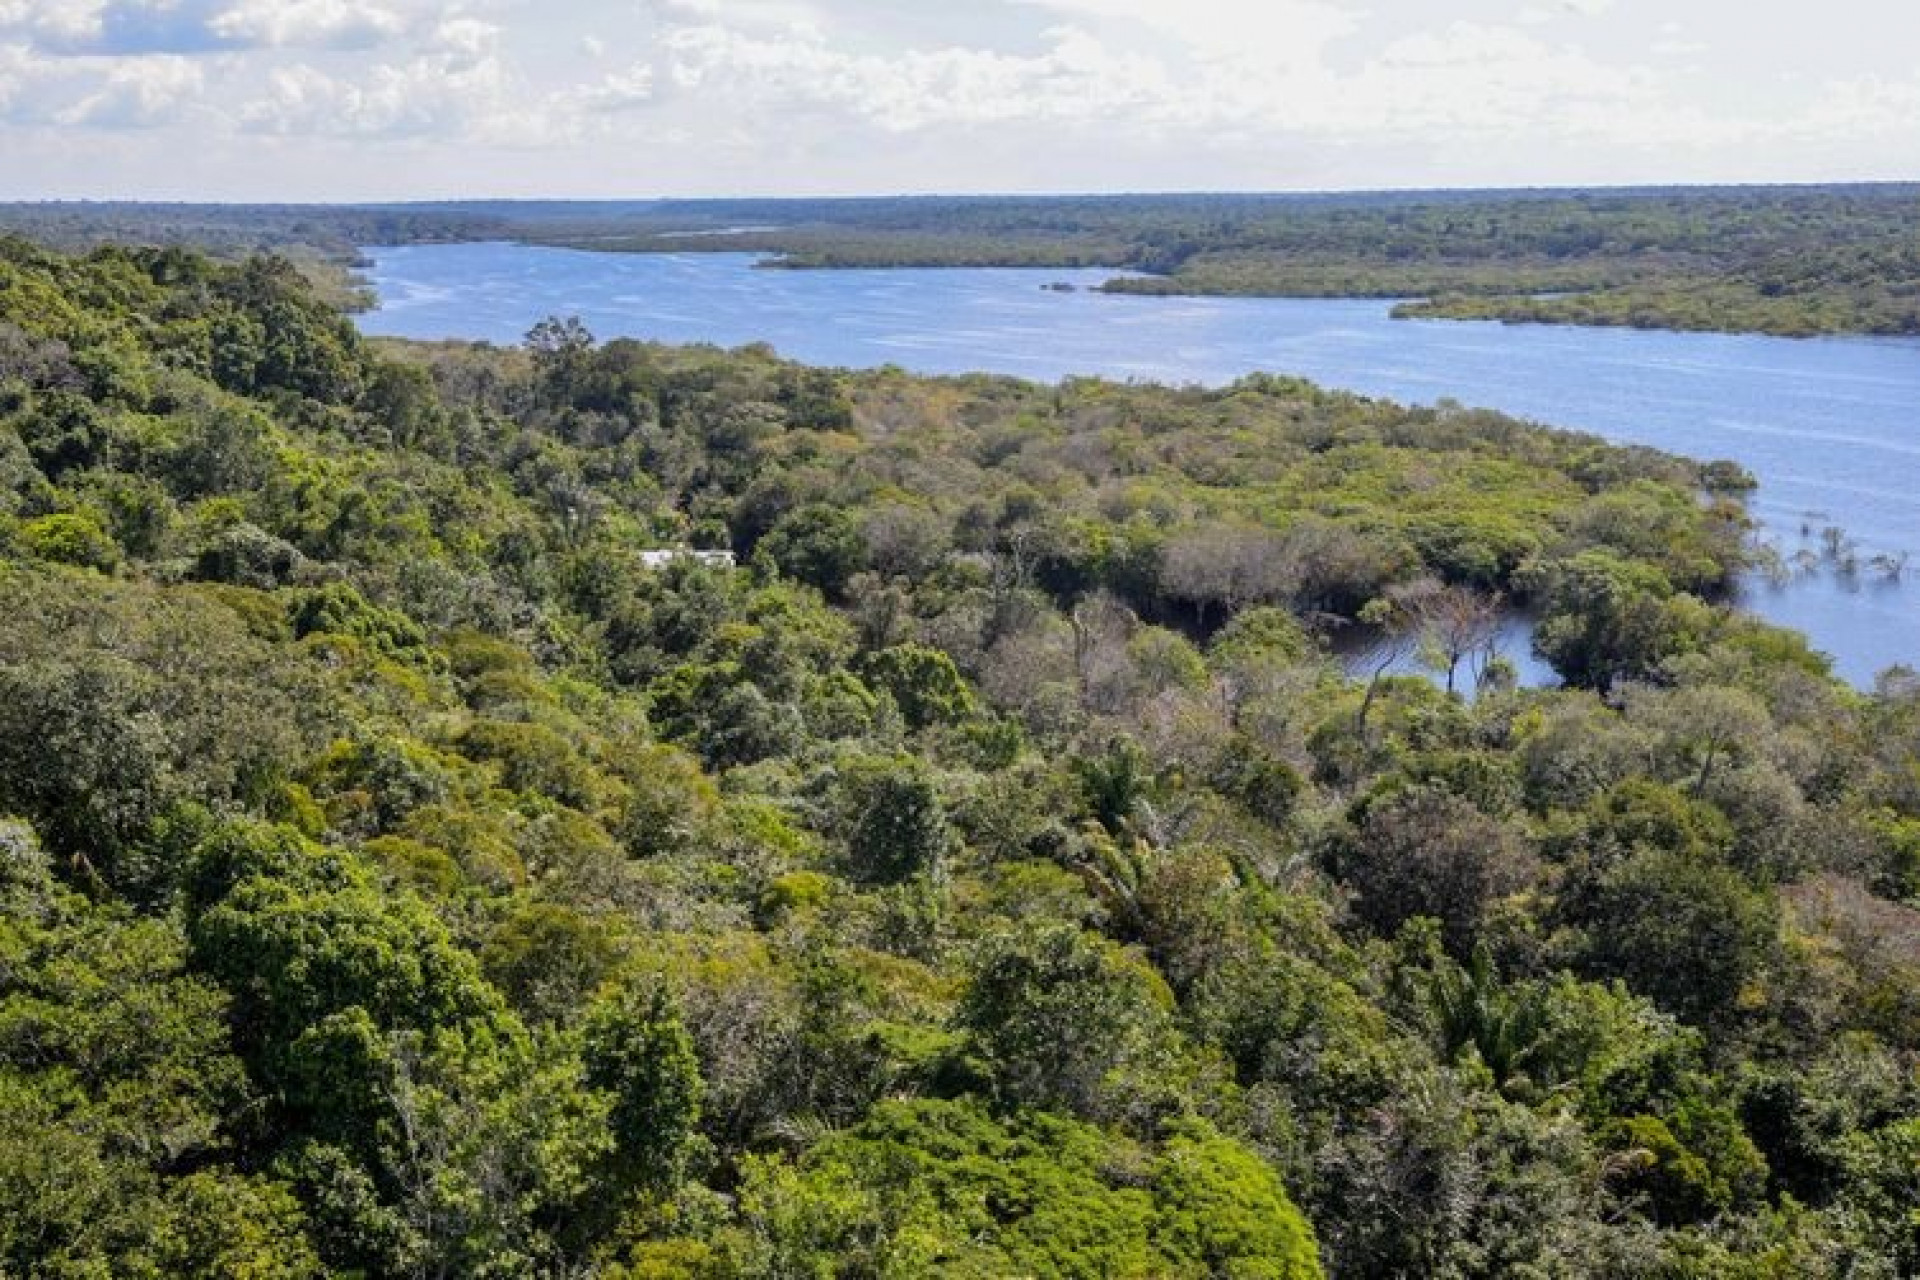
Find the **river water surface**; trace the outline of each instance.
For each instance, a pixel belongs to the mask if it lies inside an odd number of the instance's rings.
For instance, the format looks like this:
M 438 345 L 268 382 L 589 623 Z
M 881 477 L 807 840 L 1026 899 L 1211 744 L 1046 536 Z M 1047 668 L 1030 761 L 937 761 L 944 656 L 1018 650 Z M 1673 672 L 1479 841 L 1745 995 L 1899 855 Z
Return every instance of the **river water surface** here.
M 795 360 L 850 368 L 893 364 L 925 374 L 987 371 L 1045 380 L 1075 375 L 1220 385 L 1253 370 L 1302 375 L 1322 384 L 1418 404 L 1448 399 L 1703 459 L 1732 458 L 1761 480 L 1750 507 L 1784 555 L 1821 548 L 1820 530 L 1837 524 L 1856 545 L 1860 572 L 1803 571 L 1779 587 L 1756 579 L 1745 602 L 1766 618 L 1805 631 L 1844 676 L 1862 685 L 1893 663 L 1920 664 L 1920 339 L 1797 339 L 1619 329 L 1392 320 L 1384 300 L 1135 297 L 1090 291 L 1113 272 L 1009 269 L 802 271 L 758 269 L 748 254 L 611 254 L 485 243 L 369 249 L 380 307 L 359 319 L 368 334 L 515 343 L 546 315 L 578 315 L 597 336 L 736 345 L 765 341 Z M 1914 551 L 1906 582 L 1890 580 L 1867 561 Z

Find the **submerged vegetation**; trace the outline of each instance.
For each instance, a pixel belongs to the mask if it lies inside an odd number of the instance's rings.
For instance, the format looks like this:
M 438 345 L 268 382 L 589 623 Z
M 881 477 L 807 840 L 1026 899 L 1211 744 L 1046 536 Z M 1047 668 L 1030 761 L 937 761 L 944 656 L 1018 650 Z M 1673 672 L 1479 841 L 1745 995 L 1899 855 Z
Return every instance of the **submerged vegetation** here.
M 1920 1121 L 1920 681 L 1896 670 L 1869 694 L 1848 689 L 1801 640 L 1726 607 L 1724 588 L 1749 560 L 1740 473 L 1456 407 L 1414 410 L 1266 376 L 1211 390 L 810 370 L 768 353 L 597 342 L 575 322 L 546 321 L 520 346 L 368 344 L 285 263 L 111 247 L 75 257 L 5 240 L 0 271 L 0 1272 L 29 1275 L 1388 1277 L 1896 1277 L 1920 1269 L 1915 1177 Z M 1566 688 L 1527 691 L 1462 664 L 1496 598 L 1526 604 Z M 1436 678 L 1344 677 L 1324 638 L 1359 623 L 1422 652 Z M 739 568 L 642 554 L 672 547 L 732 550 Z

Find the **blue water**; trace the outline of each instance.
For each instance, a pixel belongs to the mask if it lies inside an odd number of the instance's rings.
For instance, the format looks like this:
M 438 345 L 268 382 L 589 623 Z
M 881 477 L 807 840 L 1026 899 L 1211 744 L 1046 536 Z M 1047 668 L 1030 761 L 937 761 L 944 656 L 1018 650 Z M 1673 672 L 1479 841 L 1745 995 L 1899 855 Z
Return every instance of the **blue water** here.
M 1090 291 L 1112 272 L 1003 269 L 796 271 L 756 269 L 748 254 L 609 255 L 501 243 L 374 248 L 369 274 L 382 305 L 360 319 L 369 334 L 516 342 L 546 315 L 578 315 L 597 336 L 735 345 L 765 341 L 795 360 L 854 368 L 891 364 L 927 374 L 989 371 L 1047 380 L 1075 374 L 1214 385 L 1256 370 L 1302 375 L 1320 383 L 1424 405 L 1444 398 L 1704 459 L 1733 458 L 1761 480 L 1750 506 L 1783 554 L 1818 547 L 1821 528 L 1839 524 L 1856 543 L 1863 568 L 1852 579 L 1821 568 L 1779 587 L 1754 582 L 1746 602 L 1766 618 L 1803 630 L 1857 684 L 1893 663 L 1920 664 L 1920 608 L 1911 580 L 1920 573 L 1920 340 L 1783 338 L 1447 321 L 1395 321 L 1382 300 L 1124 297 Z M 1908 583 L 1890 582 L 1863 564 L 1873 554 L 1916 553 Z M 1077 285 L 1073 293 L 1043 289 L 1052 281 Z

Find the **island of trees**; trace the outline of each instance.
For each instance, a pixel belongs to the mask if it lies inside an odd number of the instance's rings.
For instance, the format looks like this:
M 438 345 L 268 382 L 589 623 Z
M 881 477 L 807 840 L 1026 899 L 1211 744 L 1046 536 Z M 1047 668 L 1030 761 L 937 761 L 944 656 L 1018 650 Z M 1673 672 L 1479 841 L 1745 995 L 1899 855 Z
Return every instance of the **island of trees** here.
M 1738 472 L 1457 408 L 1410 409 L 1265 376 L 1210 390 L 813 370 L 768 352 L 605 342 L 558 318 L 514 346 L 370 344 L 284 260 L 109 247 L 74 256 L 9 239 L 0 266 L 0 1273 L 37 1276 L 1176 1277 L 1900 1277 L 1920 1268 L 1920 679 L 1900 670 L 1856 692 L 1801 641 L 1725 604 L 1748 554 Z M 1529 608 L 1563 687 L 1520 689 L 1481 646 L 1497 602 Z M 1355 627 L 1423 656 L 1432 678 L 1341 668 L 1327 644 Z M 647 551 L 731 550 L 726 564 Z

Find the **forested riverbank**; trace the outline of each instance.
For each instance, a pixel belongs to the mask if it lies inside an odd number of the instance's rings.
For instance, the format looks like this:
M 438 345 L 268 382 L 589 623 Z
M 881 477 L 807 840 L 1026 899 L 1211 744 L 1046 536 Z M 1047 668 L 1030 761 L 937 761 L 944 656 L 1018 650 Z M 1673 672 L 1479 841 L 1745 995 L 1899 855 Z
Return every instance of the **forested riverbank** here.
M 744 350 L 607 342 L 556 319 L 515 347 L 365 341 L 286 264 L 116 248 L 76 258 L 0 241 L 0 1171 L 0 1269 L 30 1274 L 793 1276 L 1903 1276 L 1920 1266 L 1912 1208 L 1920 1133 L 1920 685 L 1899 672 L 1864 694 L 1836 681 L 1803 642 L 1724 603 L 1749 554 L 1740 473 L 1457 407 L 1412 409 L 1270 376 L 1210 389 L 818 370 Z M 1497 602 L 1525 602 L 1566 689 L 1522 690 L 1466 676 Z M 1424 659 L 1434 678 L 1343 676 L 1323 637 L 1362 622 Z M 735 567 L 646 558 L 673 548 L 731 550 Z
M 605 251 L 747 250 L 778 255 L 773 265 L 800 268 L 1009 266 L 1110 267 L 1133 272 L 1106 283 L 1109 291 L 1140 294 L 1418 299 L 1403 308 L 1408 316 L 1786 335 L 1920 333 L 1920 265 L 1909 233 L 1920 208 L 1920 188 L 1886 184 L 1841 186 L 996 198 L 674 202 L 634 210 L 501 207 L 516 239 Z
M 500 239 L 609 252 L 754 252 L 785 268 L 1032 267 L 1113 269 L 1110 291 L 1137 294 L 1405 298 L 1405 316 L 1806 336 L 1822 334 L 1920 335 L 1920 263 L 1910 230 L 1920 212 L 1920 186 L 1887 184 L 1249 194 L 592 201 L 470 201 L 377 205 L 183 205 L 95 202 L 0 205 L 0 228 L 71 249 L 109 242 L 191 245 L 230 254 L 269 250 L 295 256 L 338 302 L 361 301 L 353 274 L 361 246 Z

